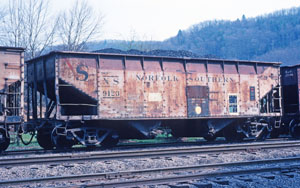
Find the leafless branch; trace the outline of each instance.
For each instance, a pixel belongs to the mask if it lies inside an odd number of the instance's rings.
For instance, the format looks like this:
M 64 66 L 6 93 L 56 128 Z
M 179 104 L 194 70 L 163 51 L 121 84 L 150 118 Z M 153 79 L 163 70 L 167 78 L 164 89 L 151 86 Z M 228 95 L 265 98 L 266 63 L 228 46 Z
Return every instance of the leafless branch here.
M 4 8 L 5 7 L 0 7 L 0 20 L 1 22 L 4 18 L 6 14 L 6 12 Z
M 50 15 L 48 11 L 49 4 L 49 0 L 10 0 L 8 4 L 7 16 L 6 16 L 2 25 L 2 30 L 5 35 L 6 40 L 5 45 L 22 47 L 26 48 L 25 58 L 32 58 L 41 54 L 46 48 L 52 44 L 54 36 L 56 24 L 50 20 Z
M 79 51 L 84 50 L 85 44 L 89 41 L 96 39 L 100 36 L 101 31 L 103 24 L 103 16 L 101 15 L 96 16 L 96 15 L 92 8 L 88 5 L 86 1 L 81 1 L 81 3 L 77 0 L 73 7 L 68 11 L 61 13 L 59 17 L 60 17 L 58 27 L 58 37 L 62 43 L 65 50 L 75 51 Z
M 0 7 L 0 27 L 4 22 L 4 20 L 7 13 L 4 8 L 5 7 Z M 0 29 L 0 43 L 1 45 L 4 41 L 4 36 L 5 38 L 4 31 Z

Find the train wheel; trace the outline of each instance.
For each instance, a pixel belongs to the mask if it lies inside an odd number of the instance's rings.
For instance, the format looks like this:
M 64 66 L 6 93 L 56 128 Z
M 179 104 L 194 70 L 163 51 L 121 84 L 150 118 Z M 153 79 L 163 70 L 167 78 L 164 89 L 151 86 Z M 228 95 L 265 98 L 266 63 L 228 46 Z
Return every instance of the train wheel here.
M 6 133 L 6 130 L 1 128 L 0 131 L 0 152 L 5 151 L 8 147 L 10 143 L 10 138 L 8 133 Z
M 259 141 L 264 141 L 267 137 L 269 134 L 270 133 L 266 127 L 264 127 L 263 129 L 262 127 L 262 132 L 257 136 L 256 140 Z
M 244 135 L 243 134 L 238 132 L 237 130 L 237 126 L 231 125 L 229 126 L 225 128 L 224 127 L 223 134 L 224 138 L 225 136 L 226 141 L 233 142 L 239 142 L 243 140 L 244 139 Z
M 109 148 L 113 147 L 117 145 L 119 141 L 119 137 L 116 133 L 112 133 L 110 134 L 101 142 L 101 146 L 106 147 L 104 148 Z
M 208 133 L 207 135 L 203 137 L 206 141 L 215 141 L 216 139 L 216 135 L 212 133 Z
M 179 138 L 183 135 L 180 135 L 180 133 L 179 129 L 175 128 L 172 128 L 171 131 L 172 136 L 175 138 Z
M 55 127 L 53 131 L 52 130 L 51 138 L 52 142 L 56 149 L 69 149 L 73 146 L 73 142 L 72 141 L 67 139 L 66 136 L 57 134 L 56 129 L 55 131 Z
M 51 131 L 49 131 L 42 129 L 37 132 L 37 141 L 38 143 L 43 149 L 50 150 L 54 148 L 54 146 L 51 139 Z
M 281 132 L 281 130 L 277 128 L 273 128 L 273 129 L 270 134 L 270 138 L 278 138 Z
M 294 119 L 290 122 L 289 127 L 290 133 L 293 138 L 299 139 L 300 137 L 300 121 L 298 120 Z

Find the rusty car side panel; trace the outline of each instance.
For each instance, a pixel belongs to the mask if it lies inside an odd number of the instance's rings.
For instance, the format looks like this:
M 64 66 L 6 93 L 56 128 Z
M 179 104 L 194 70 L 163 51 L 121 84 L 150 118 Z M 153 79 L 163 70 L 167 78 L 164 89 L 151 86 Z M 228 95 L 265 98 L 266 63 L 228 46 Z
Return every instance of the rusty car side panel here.
M 210 115 L 209 104 L 209 88 L 206 81 L 207 77 L 206 70 L 206 62 L 195 62 L 191 61 L 186 63 L 187 81 L 187 90 L 186 88 L 187 94 L 187 116 L 191 118 L 196 117 L 203 117 L 208 116 Z
M 259 114 L 258 105 L 256 101 L 251 101 L 250 98 L 250 87 L 258 88 L 258 84 L 257 75 L 255 74 L 241 74 L 240 79 L 240 114 L 243 115 L 257 115 Z
M 144 59 L 144 76 L 140 78 L 144 83 L 145 104 L 146 117 L 152 118 L 167 117 L 166 101 L 166 97 L 164 94 L 165 89 L 164 86 L 164 73 L 162 70 L 161 63 L 159 59 Z
M 219 116 L 224 115 L 224 109 L 225 105 L 224 98 L 224 78 L 222 66 L 221 62 L 216 62 L 212 61 L 207 63 L 207 79 L 206 81 L 209 88 L 209 107 L 211 116 Z
M 6 47 L 0 47 L 0 124 L 4 123 L 9 124 L 21 123 L 24 115 L 24 55 L 24 48 Z
M 124 97 L 126 101 L 126 106 L 125 108 L 126 112 L 125 117 L 132 118 L 140 118 L 146 116 L 145 105 L 144 107 L 145 101 L 144 103 L 145 98 L 144 87 L 144 80 L 143 82 L 142 78 L 144 75 L 141 59 L 135 58 L 126 58 L 125 65 L 126 69 L 125 74 L 125 80 L 124 91 L 126 91 L 126 93 Z
M 206 59 L 193 59 L 158 57 L 143 56 L 137 55 L 124 55 L 93 53 L 82 53 L 62 52 L 57 58 L 59 69 L 59 90 L 68 87 L 74 88 L 68 91 L 76 91 L 79 99 L 86 99 L 87 103 L 83 100 L 80 105 L 89 105 L 93 108 L 90 113 L 94 119 L 171 119 L 200 118 L 213 117 L 211 118 L 246 116 L 253 116 L 260 115 L 260 102 L 261 98 L 272 90 L 272 88 L 278 84 L 279 77 L 278 73 L 279 67 L 277 64 L 259 62 L 237 61 Z M 57 54 L 53 53 L 44 60 L 47 64 L 51 64 L 50 60 L 57 61 L 52 57 Z M 97 113 L 95 114 L 94 108 L 97 108 Z M 58 95 L 65 95 L 62 92 Z M 273 115 L 271 113 L 263 115 Z
M 19 80 L 20 80 L 21 76 L 21 62 L 22 58 L 20 52 L 11 51 L 4 49 L 3 51 L 0 47 L 0 90 L 4 89 L 5 87 L 6 86 L 10 84 Z
M 59 79 L 65 83 L 65 84 L 69 84 L 93 98 L 97 100 L 97 63 L 95 58 L 89 58 L 83 57 L 85 58 L 75 57 L 70 57 L 68 58 L 60 58 L 59 61 Z M 69 86 L 64 86 L 67 87 Z
M 183 62 L 178 61 L 163 61 L 164 79 L 164 90 L 165 90 L 163 94 L 165 97 L 165 102 L 167 117 L 186 117 L 186 112 L 187 114 L 186 107 L 186 77 Z
M 269 66 L 258 66 L 258 78 L 260 87 L 260 97 L 262 97 L 266 95 L 266 94 L 272 90 L 272 87 L 277 87 L 275 86 L 279 85 L 280 80 L 279 79 L 279 70 L 273 67 Z
M 258 107 L 256 103 L 256 100 L 250 100 L 250 87 L 258 88 L 258 82 L 255 68 L 255 64 L 244 63 L 240 63 L 239 65 L 240 83 L 240 101 L 239 99 L 240 105 L 240 114 L 243 115 L 257 115 L 259 114 Z
M 224 65 L 224 85 L 225 95 L 224 99 L 225 105 L 225 109 L 224 114 L 229 116 L 237 114 L 235 112 L 231 112 L 230 110 L 230 106 L 229 99 L 230 95 L 235 95 L 239 96 L 240 90 L 240 76 L 238 73 L 238 67 L 236 63 L 232 62 L 225 62 Z M 237 102 L 237 113 L 239 113 L 239 99 Z
M 100 94 L 99 98 L 100 102 L 100 112 L 99 116 L 102 118 L 124 118 L 126 113 L 125 110 L 125 104 L 126 104 L 124 96 L 126 96 L 124 88 L 124 62 L 123 58 L 119 57 L 116 58 L 112 57 L 100 57 L 100 65 L 99 78 L 100 86 L 98 89 L 100 90 Z

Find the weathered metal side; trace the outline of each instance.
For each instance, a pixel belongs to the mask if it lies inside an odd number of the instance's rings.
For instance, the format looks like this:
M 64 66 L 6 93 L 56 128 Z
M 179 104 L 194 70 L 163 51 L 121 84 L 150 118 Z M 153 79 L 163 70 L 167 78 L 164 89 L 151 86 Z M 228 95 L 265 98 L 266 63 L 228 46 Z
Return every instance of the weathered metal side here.
M 0 47 L 0 152 L 5 151 L 9 147 L 10 143 L 10 134 L 18 130 L 24 119 L 24 91 L 24 48 L 6 47 Z
M 123 57 L 104 56 L 100 56 L 99 64 L 100 64 L 99 68 L 99 72 L 100 88 L 99 86 L 100 94 L 98 100 L 101 100 L 100 107 L 99 117 L 108 118 L 124 118 L 126 113 L 125 108 L 126 101 L 124 97 L 126 94 L 126 90 L 123 89 L 125 80 L 124 79 L 124 61 Z
M 24 83 L 24 48 L 4 47 L 0 47 L 0 124 L 2 123 L 9 124 L 20 123 L 23 117 L 24 103 L 23 97 Z
M 209 95 L 210 91 L 207 80 L 207 73 L 206 69 L 207 65 L 207 61 L 185 61 L 186 65 L 187 94 L 187 117 L 192 118 L 210 116 L 210 106 L 209 99 L 210 101 Z
M 126 103 L 126 110 L 128 114 L 130 114 L 132 118 L 141 118 L 147 115 L 146 114 L 145 108 L 146 110 L 145 101 L 147 96 L 145 94 L 144 90 L 145 82 L 141 79 L 145 76 L 144 74 L 143 59 L 135 58 L 125 57 L 125 69 L 126 67 L 125 76 L 125 83 L 124 87 Z M 129 116 L 125 114 L 125 118 Z M 149 87 L 151 86 L 148 83 Z M 139 79 L 136 78 L 138 77 Z
M 48 96 L 54 96 L 58 104 L 57 118 L 64 120 L 90 120 L 113 119 L 119 120 L 168 119 L 226 118 L 237 117 L 270 116 L 277 116 L 281 114 L 272 102 L 274 93 L 278 92 L 280 78 L 279 71 L 279 63 L 274 63 L 208 59 L 193 59 L 126 55 L 114 54 L 60 52 L 54 52 L 48 55 L 32 61 L 38 71 L 43 64 L 38 62 L 47 62 L 47 85 L 54 82 L 54 72 L 57 83 L 48 89 Z M 41 74 L 37 74 L 38 90 L 44 91 L 43 81 L 38 78 L 44 78 L 42 69 Z
M 282 88 L 282 98 L 283 96 L 282 105 L 283 111 L 282 122 L 284 130 L 286 134 L 290 134 L 293 137 L 299 139 L 300 137 L 300 103 L 300 66 L 298 63 L 297 65 L 291 66 L 287 66 L 281 67 L 281 72 L 282 80 L 281 78 Z
M 153 137 L 152 130 L 160 126 L 168 126 L 175 136 L 204 136 L 207 140 L 212 140 L 223 133 L 226 138 L 231 139 L 247 137 L 259 139 L 266 136 L 270 126 L 274 127 L 280 125 L 281 103 L 279 63 L 256 62 L 231 60 L 178 58 L 120 54 L 91 53 L 77 52 L 52 52 L 27 62 L 28 80 L 28 109 L 29 125 L 34 124 L 39 136 L 39 143 L 45 148 L 68 146 L 78 142 L 85 145 L 90 145 L 110 143 L 117 143 L 119 138 L 149 138 Z M 48 145 L 50 139 L 53 145 Z
M 300 110 L 300 104 L 299 106 L 300 96 L 300 90 L 299 92 L 300 84 L 300 68 L 299 64 L 294 66 L 289 66 L 281 67 L 282 84 L 283 98 L 283 110 L 285 115 L 295 115 L 299 114 Z
M 298 98 L 298 103 L 300 103 L 300 68 L 298 65 L 297 68 L 297 84 L 298 92 L 297 90 Z M 298 105 L 298 109 L 300 113 L 300 105 Z

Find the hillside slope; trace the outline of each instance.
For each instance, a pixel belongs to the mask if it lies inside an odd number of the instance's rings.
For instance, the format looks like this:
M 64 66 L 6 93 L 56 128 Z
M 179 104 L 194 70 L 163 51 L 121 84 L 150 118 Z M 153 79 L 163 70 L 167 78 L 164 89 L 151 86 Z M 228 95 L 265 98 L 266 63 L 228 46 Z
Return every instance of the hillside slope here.
M 92 51 L 104 48 L 115 48 L 123 50 L 128 50 L 135 49 L 143 51 L 150 51 L 155 49 L 170 50 L 180 50 L 189 51 L 202 57 L 209 57 L 229 59 L 253 60 L 283 62 L 284 65 L 300 64 L 300 7 L 278 11 L 267 15 L 250 18 L 243 17 L 234 21 L 207 21 L 192 26 L 186 30 L 180 30 L 176 36 L 163 41 L 119 41 L 117 40 L 94 42 L 88 44 L 88 50 Z
M 201 55 L 212 55 L 221 58 L 270 61 L 281 61 L 285 64 L 288 65 L 300 63 L 300 7 L 275 12 L 267 15 L 246 19 L 244 15 L 241 20 L 231 21 L 210 21 L 197 24 L 184 31 L 180 30 L 176 36 L 164 41 L 163 46 L 174 50 L 188 50 Z

